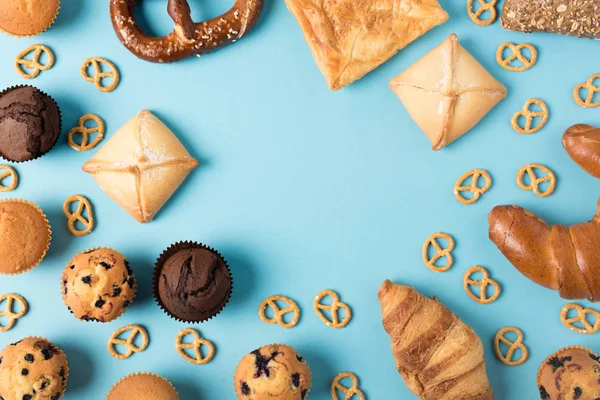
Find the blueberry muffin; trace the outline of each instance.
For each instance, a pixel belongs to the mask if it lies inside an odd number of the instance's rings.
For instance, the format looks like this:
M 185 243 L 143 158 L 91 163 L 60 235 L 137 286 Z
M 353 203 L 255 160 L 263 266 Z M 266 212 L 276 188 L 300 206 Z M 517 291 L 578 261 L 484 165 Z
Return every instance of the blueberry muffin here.
M 65 354 L 49 341 L 38 337 L 28 337 L 18 342 L 9 345 L 0 352 L 0 398 L 7 400 L 59 400 L 65 392 L 69 368 Z
M 62 277 L 62 296 L 65 304 L 76 318 L 86 321 L 110 322 L 120 316 L 131 303 L 136 293 L 136 284 L 134 275 L 126 259 L 118 252 L 109 248 L 97 248 L 77 254 L 65 267 Z
M 544 361 L 540 367 L 538 374 L 537 381 L 541 399 L 544 400 L 595 400 L 600 399 L 600 359 L 597 354 L 585 348 L 576 346 L 564 348 L 553 354 Z
M 307 363 L 298 354 L 294 349 L 285 345 L 274 344 L 264 346 L 246 355 L 239 363 L 234 376 L 234 385 L 237 397 L 242 400 L 304 400 L 307 396 L 311 386 L 311 373 Z
M 178 394 L 170 382 L 160 376 L 149 373 L 138 373 L 126 376 L 114 385 L 108 394 L 105 400 L 179 400 Z

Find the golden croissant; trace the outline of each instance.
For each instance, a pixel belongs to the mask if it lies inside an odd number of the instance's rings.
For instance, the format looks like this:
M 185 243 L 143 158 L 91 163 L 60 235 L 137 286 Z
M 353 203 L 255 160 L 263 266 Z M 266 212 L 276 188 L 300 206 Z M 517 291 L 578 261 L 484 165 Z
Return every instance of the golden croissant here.
M 564 134 L 562 140 L 563 145 L 570 157 L 584 170 L 596 178 L 600 178 L 600 129 L 589 125 L 579 124 L 567 129 Z
M 582 299 L 587 298 L 594 302 L 600 300 L 600 200 L 598 204 L 599 209 L 591 221 L 577 224 L 568 227 L 561 225 L 548 226 L 546 222 L 524 209 L 515 205 L 495 207 L 489 215 L 489 237 L 509 261 L 524 275 L 538 284 L 559 292 L 560 296 L 566 299 Z
M 436 299 L 430 299 L 409 286 L 396 284 L 386 279 L 379 291 L 379 300 L 382 308 L 383 324 L 392 341 L 392 349 L 398 371 L 411 391 L 424 400 L 454 400 L 458 399 L 481 400 L 493 400 L 494 396 L 486 374 L 483 345 L 480 339 L 473 330 Z

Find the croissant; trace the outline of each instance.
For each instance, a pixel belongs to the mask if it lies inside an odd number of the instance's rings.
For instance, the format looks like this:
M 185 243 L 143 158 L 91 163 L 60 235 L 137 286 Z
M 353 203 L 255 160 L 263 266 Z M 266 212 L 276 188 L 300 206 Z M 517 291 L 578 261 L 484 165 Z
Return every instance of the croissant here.
M 567 129 L 564 134 L 562 140 L 563 145 L 570 157 L 584 170 L 596 178 L 600 178 L 600 129 L 590 125 L 578 124 Z
M 494 396 L 486 374 L 483 345 L 481 341 L 474 331 L 436 299 L 430 299 L 409 286 L 396 284 L 387 279 L 381 287 L 378 294 L 382 310 L 384 328 L 392 339 L 392 349 L 398 371 L 411 391 L 424 400 L 493 400 Z
M 524 275 L 538 284 L 559 292 L 560 296 L 566 299 L 582 299 L 587 298 L 594 302 L 600 300 L 600 200 L 597 213 L 590 222 L 579 223 L 568 227 L 561 225 L 548 226 L 546 222 L 521 207 L 515 206 L 496 206 L 489 215 L 489 237 L 509 261 Z

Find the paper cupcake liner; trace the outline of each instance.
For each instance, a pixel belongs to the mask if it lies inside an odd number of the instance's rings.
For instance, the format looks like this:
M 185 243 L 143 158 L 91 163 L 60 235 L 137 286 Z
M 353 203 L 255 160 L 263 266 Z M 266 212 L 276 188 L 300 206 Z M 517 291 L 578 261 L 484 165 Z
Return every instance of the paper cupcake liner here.
M 54 24 L 57 17 L 59 13 L 61 6 L 60 0 L 58 3 L 59 3 L 55 14 L 53 18 L 49 24 L 43 29 L 40 31 L 36 33 L 32 34 L 21 35 L 12 33 L 5 30 L 0 27 L 0 32 L 2 32 L 11 37 L 18 38 L 30 38 L 38 35 L 46 31 L 47 30 Z
M 181 241 L 170 245 L 158 258 L 155 264 L 152 283 L 153 287 L 153 296 L 156 302 L 164 313 L 179 322 L 190 323 L 195 324 L 207 321 L 218 315 L 225 308 L 229 301 L 233 292 L 234 282 L 233 275 L 227 262 L 223 256 L 216 249 L 198 242 L 192 241 Z M 193 248 L 205 249 L 217 255 L 223 262 L 229 273 L 231 285 L 229 293 L 221 308 L 216 311 L 213 315 L 201 320 L 186 320 L 178 317 L 171 313 L 161 300 L 158 291 L 159 278 L 164 263 L 167 259 L 178 251 Z
M 29 160 L 19 161 L 12 160 L 0 154 L 0 159 L 4 160 L 8 162 L 19 164 L 35 160 L 40 158 L 48 153 L 55 147 L 59 140 L 62 132 L 62 113 L 58 104 L 54 98 L 45 92 L 36 87 L 36 86 L 24 84 L 20 84 L 11 86 L 5 89 L 0 92 L 0 97 L 12 90 L 24 87 L 30 87 L 40 91 L 40 92 L 48 97 L 55 105 L 58 111 L 59 117 L 59 134 L 57 138 L 50 148 L 46 151 L 35 157 Z
M 34 203 L 24 199 L 10 198 L 5 199 L 1 199 L 0 203 L 13 202 L 21 203 L 26 204 L 32 207 L 38 211 L 42 216 L 46 225 L 47 230 L 48 234 L 48 241 L 45 249 L 37 262 L 33 265 L 18 272 L 10 273 L 6 273 L 0 272 L 0 275 L 19 275 L 28 271 L 38 266 L 46 255 L 51 243 L 52 235 L 51 227 L 46 215 L 44 213 L 41 208 Z
M 573 350 L 583 350 L 587 352 L 596 355 L 598 354 L 585 346 L 578 345 L 574 345 L 572 346 L 568 346 L 561 348 L 550 355 L 540 364 L 536 378 L 536 382 L 539 387 L 540 383 L 540 376 L 542 371 L 542 367 L 552 358 L 557 356 L 560 353 L 564 351 Z
M 179 395 L 176 389 L 170 381 L 163 377 L 157 374 L 149 372 L 139 372 L 135 373 L 129 374 L 120 379 L 112 386 L 108 393 L 106 397 L 108 399 L 115 388 L 124 382 L 129 378 L 136 376 L 144 375 L 151 376 L 158 378 L 168 383 L 174 391 L 178 399 Z
M 119 314 L 115 316 L 112 320 L 106 321 L 100 321 L 94 318 L 88 319 L 82 319 L 75 316 L 76 319 L 82 322 L 92 322 L 107 323 L 112 322 L 120 318 L 131 305 L 135 299 L 137 292 L 138 285 L 137 280 L 133 271 L 129 266 L 129 264 L 125 256 L 120 252 L 112 248 L 108 247 L 103 247 L 99 246 L 97 247 L 89 248 L 83 251 L 78 252 L 77 254 L 70 258 L 69 262 L 65 266 L 63 270 L 63 274 L 66 270 L 72 263 L 75 258 L 79 256 L 96 250 L 103 249 L 112 251 L 120 255 L 124 258 L 126 267 L 131 276 L 134 278 L 133 296 L 129 305 L 123 308 Z M 63 302 L 69 311 L 70 313 L 74 315 L 73 311 L 67 303 L 66 299 L 66 295 L 63 290 L 64 289 L 63 284 L 64 286 L 63 276 L 62 274 L 60 280 L 61 295 Z

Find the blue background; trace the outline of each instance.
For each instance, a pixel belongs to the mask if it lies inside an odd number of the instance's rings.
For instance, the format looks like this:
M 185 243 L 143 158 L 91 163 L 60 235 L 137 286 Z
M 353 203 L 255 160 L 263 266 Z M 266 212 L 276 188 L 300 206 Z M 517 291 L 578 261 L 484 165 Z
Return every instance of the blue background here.
M 22 180 L 17 190 L 1 196 L 26 198 L 42 206 L 53 227 L 52 247 L 41 265 L 24 275 L 0 277 L 0 293 L 19 292 L 30 302 L 30 312 L 9 332 L 0 334 L 0 347 L 28 335 L 44 335 L 65 350 L 72 370 L 65 399 L 102 398 L 119 378 L 135 371 L 152 371 L 172 380 L 183 399 L 233 399 L 232 374 L 241 356 L 259 346 L 280 341 L 294 346 L 308 360 L 314 376 L 310 399 L 328 399 L 330 380 L 344 369 L 356 372 L 369 399 L 414 399 L 395 370 L 389 338 L 382 328 L 377 290 L 385 278 L 415 286 L 426 295 L 434 294 L 479 334 L 485 346 L 488 373 L 497 399 L 538 399 L 535 378 L 540 361 L 562 346 L 578 344 L 599 348 L 598 337 L 576 334 L 563 327 L 558 316 L 564 300 L 520 275 L 487 238 L 487 213 L 497 204 L 520 204 L 554 223 L 570 224 L 590 219 L 596 209 L 599 183 L 571 161 L 559 142 L 563 131 L 573 123 L 598 123 L 598 110 L 585 110 L 575 105 L 570 91 L 598 69 L 600 54 L 594 41 L 544 34 L 527 35 L 502 30 L 499 22 L 482 29 L 468 19 L 463 1 L 440 0 L 451 18 L 361 80 L 338 92 L 329 91 L 298 26 L 282 0 L 267 0 L 258 26 L 244 39 L 213 54 L 168 65 L 151 64 L 137 59 L 119 43 L 111 27 L 106 0 L 65 0 L 55 26 L 40 36 L 26 40 L 0 35 L 0 86 L 32 83 L 53 96 L 63 111 L 63 134 L 57 147 L 41 159 L 16 166 Z M 106 121 L 107 138 L 141 109 L 151 109 L 170 127 L 201 163 L 151 224 L 140 225 L 111 200 L 80 167 L 96 150 L 78 153 L 66 145 L 66 133 L 84 113 L 96 113 Z M 452 146 L 435 153 L 389 87 L 388 82 L 455 31 L 462 45 L 508 88 L 509 96 L 478 125 Z M 218 317 L 195 327 L 218 347 L 212 363 L 197 367 L 182 360 L 173 347 L 175 337 L 186 325 L 171 320 L 156 307 L 150 291 L 153 262 L 168 244 L 185 239 L 201 241 L 220 250 L 232 268 L 236 286 L 230 303 Z M 138 296 L 123 317 L 109 324 L 80 322 L 71 316 L 62 302 L 59 283 L 63 267 L 76 252 L 95 246 L 111 246 L 130 258 L 139 283 Z M 506 367 L 494 357 L 491 343 L 496 330 L 510 324 L 522 328 L 531 358 L 520 367 Z M 290 331 L 259 321 L 256 311 L 261 300 L 275 293 L 294 298 L 304 311 L 299 325 Z M 151 337 L 149 349 L 124 361 L 113 359 L 106 350 L 107 339 L 116 328 L 131 323 L 144 324 Z M 313 297 L 324 288 L 336 289 L 355 312 L 349 327 L 337 331 L 325 326 L 312 311 Z M 448 273 L 437 274 L 424 267 L 420 255 L 423 241 L 435 231 L 446 231 L 456 238 L 455 265 Z M 503 286 L 502 296 L 492 305 L 479 305 L 468 298 L 462 287 L 463 271 L 475 264 L 484 265 Z M 77 239 L 68 232 L 61 204 L 74 192 L 88 196 L 94 204 L 98 224 L 91 235 Z M 557 192 L 543 200 L 515 185 L 515 171 L 529 162 L 540 162 L 554 170 L 558 178 Z M 15 55 L 32 43 L 48 44 L 56 55 L 55 67 L 31 81 L 16 76 L 13 64 Z M 539 49 L 538 65 L 525 73 L 510 73 L 495 64 L 496 46 L 507 41 L 532 43 Z M 102 93 L 78 75 L 82 61 L 91 56 L 104 56 L 118 65 L 123 80 L 113 93 Z M 509 119 L 531 96 L 546 100 L 551 114 L 547 126 L 536 135 L 520 136 L 511 129 Z M 467 207 L 455 201 L 452 190 L 457 178 L 471 168 L 486 168 L 493 176 L 493 188 L 475 204 Z M 164 0 L 145 0 L 141 13 L 151 24 L 153 33 L 164 34 L 172 28 Z M 218 15 L 230 6 L 229 1 L 191 0 L 196 20 Z

